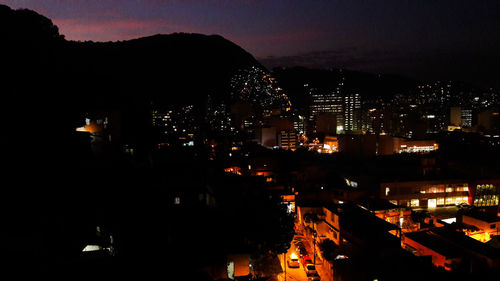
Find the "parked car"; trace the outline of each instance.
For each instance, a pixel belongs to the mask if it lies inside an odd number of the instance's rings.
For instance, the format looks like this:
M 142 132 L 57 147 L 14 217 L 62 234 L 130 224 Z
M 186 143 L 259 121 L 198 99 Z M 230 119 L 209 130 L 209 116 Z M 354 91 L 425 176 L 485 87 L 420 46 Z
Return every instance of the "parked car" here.
M 301 257 L 301 261 L 304 266 L 308 264 L 313 264 L 312 259 L 311 260 L 310 256 L 306 255 Z
M 316 268 L 315 269 L 315 265 L 312 264 L 309 264 L 305 265 L 305 267 L 306 275 L 308 276 L 316 274 L 318 274 Z
M 466 203 L 461 203 L 456 206 L 460 209 L 462 209 L 469 210 L 473 208 L 474 207 Z
M 298 256 L 294 253 L 292 253 L 292 254 L 288 256 L 287 263 L 290 268 L 296 268 L 300 267 Z
M 316 274 L 312 274 L 306 278 L 308 278 L 308 281 L 320 281 L 320 277 L 316 272 Z

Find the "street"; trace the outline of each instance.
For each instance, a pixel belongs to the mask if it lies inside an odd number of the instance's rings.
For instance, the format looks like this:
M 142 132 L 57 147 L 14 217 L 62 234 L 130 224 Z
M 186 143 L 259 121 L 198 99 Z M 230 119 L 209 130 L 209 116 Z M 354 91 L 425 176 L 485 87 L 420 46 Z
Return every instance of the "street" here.
M 285 272 L 285 265 L 286 267 L 286 279 L 283 273 L 278 276 L 278 280 L 281 281 L 288 280 L 292 280 L 307 281 L 307 277 L 303 266 L 300 262 L 300 267 L 296 268 L 291 268 L 287 266 L 286 261 L 287 260 L 283 260 L 283 255 L 280 255 L 280 260 L 283 271 Z M 287 253 L 286 252 L 286 257 L 287 257 L 292 253 L 295 251 L 294 245 L 291 245 L 291 246 Z
M 285 265 L 286 267 L 286 280 L 300 280 L 307 281 L 307 277 L 302 261 L 299 268 L 292 268 L 288 267 L 286 263 L 286 259 L 283 261 L 283 255 L 280 255 L 280 262 L 283 270 L 285 273 Z M 298 236 L 303 238 L 302 239 L 311 259 L 313 259 L 313 253 L 311 237 L 306 236 L 304 230 L 300 230 L 300 234 L 295 234 L 294 238 Z M 323 263 L 321 259 L 316 254 L 316 263 L 315 265 L 321 280 L 330 280 L 329 276 L 325 272 L 323 268 Z M 291 245 L 287 253 L 286 254 L 286 258 L 293 253 L 299 254 L 295 251 L 295 246 L 292 242 Z M 278 276 L 278 280 L 283 281 L 285 280 L 284 272 Z

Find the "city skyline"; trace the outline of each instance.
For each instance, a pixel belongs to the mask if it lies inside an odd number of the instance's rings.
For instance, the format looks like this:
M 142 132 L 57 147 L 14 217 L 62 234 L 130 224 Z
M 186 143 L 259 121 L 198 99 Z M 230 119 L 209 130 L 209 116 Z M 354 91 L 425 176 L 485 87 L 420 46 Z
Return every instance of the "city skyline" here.
M 297 28 L 287 14 L 266 14 L 280 9 L 297 12 L 295 20 L 307 18 L 308 7 L 321 24 L 333 4 L 363 11 L 361 5 L 315 1 L 310 5 L 292 1 L 195 1 L 67 1 L 11 1 L 13 8 L 0 4 L 0 47 L 4 55 L 0 69 L 4 136 L 1 140 L 4 183 L 0 207 L 5 215 L 1 232 L 4 267 L 14 276 L 79 277 L 110 280 L 134 276 L 146 279 L 229 281 L 278 281 L 469 280 L 498 281 L 500 267 L 500 91 L 460 81 L 460 73 L 469 75 L 471 83 L 486 71 L 498 83 L 495 57 L 484 50 L 495 46 L 496 31 L 471 29 L 461 39 L 438 31 L 425 33 L 426 42 L 409 47 L 424 31 L 399 40 L 397 34 L 385 34 L 386 39 L 339 52 L 317 51 L 319 41 L 296 35 Z M 385 63 L 374 56 L 392 54 L 396 45 L 403 55 L 392 62 L 413 67 L 423 66 L 431 79 L 421 81 L 398 75 L 382 75 L 367 67 Z M 227 15 L 227 30 L 239 31 L 253 25 L 255 34 L 238 33 L 252 45 L 218 29 L 219 36 L 185 32 L 212 29 L 212 22 L 196 27 L 205 17 L 197 12 L 212 10 L 212 5 L 221 11 L 236 9 L 240 13 L 212 14 L 214 23 Z M 286 30 L 296 42 L 308 42 L 308 46 L 296 45 L 285 36 L 280 42 L 251 40 L 267 20 L 290 23 L 281 27 L 267 26 L 270 36 Z M 267 60 L 306 66 L 266 69 L 250 52 L 257 56 L 255 46 L 267 52 L 284 51 L 278 56 Z M 167 32 L 165 6 L 177 7 L 169 12 L 181 18 L 180 8 L 185 7 L 184 25 L 172 17 L 168 24 L 179 33 L 148 36 L 150 31 Z M 476 53 L 461 58 L 473 63 L 448 74 L 459 81 L 439 79 L 439 72 L 465 62 L 455 60 L 459 51 Z M 123 38 L 113 42 L 74 41 L 79 30 L 81 35 Z M 408 15 L 392 6 L 391 11 L 365 11 L 365 16 L 398 14 L 399 19 Z M 334 67 L 344 57 L 352 68 L 330 68 L 322 62 L 331 55 Z M 388 48 L 367 58 L 351 57 L 371 48 Z M 374 21 L 373 29 L 383 33 L 410 26 L 381 26 Z M 420 58 L 430 50 L 441 50 L 431 65 Z M 412 4 L 417 19 L 428 19 L 418 7 L 442 5 Z M 480 27 L 492 19 L 463 24 L 454 31 L 473 26 Z M 439 8 L 431 16 L 442 18 L 441 27 L 451 24 Z M 293 54 L 303 47 L 315 54 L 298 58 Z M 321 31 L 321 27 L 303 23 L 303 31 Z M 464 14 L 480 17 L 477 5 Z M 457 3 L 453 18 L 465 8 Z M 249 19 L 259 7 L 269 9 Z M 409 61 L 403 57 L 415 54 L 420 54 Z M 127 41 L 129 36 L 147 36 Z M 352 32 L 353 40 L 363 33 Z M 21 5 L 32 9 L 14 9 Z
M 438 3 L 389 1 L 382 5 L 375 3 L 362 3 L 358 1 L 319 1 L 311 2 L 287 1 L 75 1 L 7 1 L 0 2 L 16 9 L 23 8 L 31 9 L 50 18 L 68 40 L 117 41 L 152 35 L 179 32 L 210 34 L 219 34 L 234 42 L 252 54 L 267 68 L 282 66 L 304 66 L 314 68 L 344 68 L 379 73 L 393 73 L 426 80 L 457 80 L 472 83 L 485 88 L 492 87 L 499 89 L 498 70 L 494 67 L 500 60 L 497 50 L 500 46 L 500 36 L 497 31 L 500 24 L 496 13 L 500 8 L 497 1 L 484 1 L 480 3 L 470 3 L 466 1 L 442 1 Z

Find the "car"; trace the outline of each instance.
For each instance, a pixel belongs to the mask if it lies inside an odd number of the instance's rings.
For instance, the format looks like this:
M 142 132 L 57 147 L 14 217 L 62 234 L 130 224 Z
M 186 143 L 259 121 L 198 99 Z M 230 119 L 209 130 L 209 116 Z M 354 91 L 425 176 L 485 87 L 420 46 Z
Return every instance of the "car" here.
M 292 268 L 296 268 L 300 267 L 300 265 L 298 257 L 295 253 L 293 253 L 289 255 L 287 261 L 288 267 Z
M 308 276 L 316 274 L 318 274 L 314 264 L 306 264 L 305 267 L 306 275 Z
M 467 209 L 472 209 L 473 206 L 470 205 L 466 203 L 461 203 L 456 206 L 460 209 L 464 209 L 469 210 Z
M 310 256 L 306 255 L 301 257 L 301 261 L 304 266 L 308 264 L 313 264 L 312 259 L 311 260 Z
M 310 281 L 320 281 L 320 276 L 316 273 L 317 274 L 312 274 L 309 276 L 307 276 L 307 280 Z
M 335 260 L 344 259 L 348 259 L 348 256 L 344 255 L 337 255 L 335 258 Z

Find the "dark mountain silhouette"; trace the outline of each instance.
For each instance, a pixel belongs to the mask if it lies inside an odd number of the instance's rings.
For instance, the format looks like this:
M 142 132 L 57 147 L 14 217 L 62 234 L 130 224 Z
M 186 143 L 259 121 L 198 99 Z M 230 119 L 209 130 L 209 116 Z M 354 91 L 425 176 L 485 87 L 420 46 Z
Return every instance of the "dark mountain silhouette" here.
M 104 104 L 127 103 L 135 99 L 153 101 L 160 105 L 183 104 L 197 104 L 203 102 L 208 94 L 216 98 L 225 99 L 229 79 L 239 69 L 259 64 L 251 55 L 236 45 L 218 35 L 185 34 L 178 33 L 167 35 L 157 35 L 128 41 L 100 43 L 88 42 L 64 42 L 61 53 L 64 58 L 60 63 L 67 73 L 72 73 L 74 77 L 69 77 L 70 83 L 84 85 L 79 90 L 81 94 L 90 98 L 99 100 Z M 100 86 L 97 90 L 95 84 Z
M 127 41 L 109 42 L 78 42 L 65 40 L 51 20 L 31 10 L 14 10 L 0 4 L 0 51 L 2 58 L 0 69 L 0 92 L 2 96 L 4 109 L 0 114 L 3 120 L 10 120 L 3 127 L 10 134 L 1 141 L 7 147 L 12 147 L 12 159 L 20 162 L 19 150 L 29 159 L 27 149 L 33 146 L 33 136 L 51 136 L 36 139 L 39 147 L 52 147 L 44 151 L 60 151 L 59 143 L 53 141 L 63 139 L 64 134 L 82 125 L 86 113 L 118 111 L 129 127 L 130 138 L 144 138 L 150 125 L 150 111 L 152 106 L 162 108 L 189 104 L 198 105 L 197 110 L 202 112 L 208 94 L 216 102 L 228 99 L 229 82 L 232 75 L 240 69 L 252 66 L 263 68 L 252 56 L 240 47 L 218 35 L 184 34 L 156 35 Z
M 154 101 L 161 105 L 202 102 L 208 93 L 215 99 L 224 97 L 229 79 L 237 70 L 251 66 L 262 67 L 251 55 L 238 46 L 218 35 L 184 34 L 157 35 L 128 41 L 110 42 L 81 42 L 67 41 L 58 32 L 58 28 L 48 19 L 30 10 L 13 10 L 3 4 L 0 8 L 0 37 L 2 41 L 1 51 L 6 60 L 2 61 L 3 85 L 13 82 L 19 83 L 33 79 L 38 80 L 37 91 L 48 90 L 42 95 L 47 99 L 51 94 L 64 101 L 70 96 L 69 101 L 85 106 L 114 106 L 118 104 L 132 104 L 138 100 L 150 102 Z M 12 86 L 8 88 L 16 93 L 22 92 L 29 93 L 32 89 L 22 89 Z M 55 84 L 46 85 L 46 78 L 53 78 Z M 30 99 L 23 98 L 22 102 L 29 103 Z M 30 98 L 35 94 L 31 93 Z

